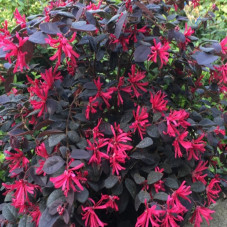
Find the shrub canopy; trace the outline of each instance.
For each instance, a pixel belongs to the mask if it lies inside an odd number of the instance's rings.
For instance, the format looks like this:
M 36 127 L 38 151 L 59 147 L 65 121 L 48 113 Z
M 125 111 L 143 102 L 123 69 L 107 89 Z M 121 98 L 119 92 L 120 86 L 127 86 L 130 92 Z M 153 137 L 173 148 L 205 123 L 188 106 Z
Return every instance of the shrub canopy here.
M 217 9 L 213 6 L 208 15 L 198 25 L 190 26 L 183 10 L 185 4 L 192 4 L 197 7 L 200 0 L 182 1 L 139 1 L 127 0 L 117 3 L 113 1 L 100 1 L 96 3 L 89 1 L 51 1 L 41 14 L 25 17 L 16 10 L 14 16 L 18 25 L 14 30 L 8 31 L 6 20 L 0 30 L 0 57 L 4 68 L 1 78 L 5 91 L 0 97 L 2 138 L 1 143 L 4 148 L 5 161 L 2 166 L 7 172 L 3 187 L 5 200 L 1 207 L 2 213 L 0 221 L 3 226 L 71 226 L 131 226 L 142 227 L 147 226 L 176 227 L 189 221 L 199 227 L 203 216 L 208 224 L 213 211 L 206 207 L 215 202 L 226 183 L 226 133 L 227 117 L 226 108 L 227 74 L 226 56 L 227 50 L 227 37 L 220 40 L 201 40 L 196 35 L 203 27 Z

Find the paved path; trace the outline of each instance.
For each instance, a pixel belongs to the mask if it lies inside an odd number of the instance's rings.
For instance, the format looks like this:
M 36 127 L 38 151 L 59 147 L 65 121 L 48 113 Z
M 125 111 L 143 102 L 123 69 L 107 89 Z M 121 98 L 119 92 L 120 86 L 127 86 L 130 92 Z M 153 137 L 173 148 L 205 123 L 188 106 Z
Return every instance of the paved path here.
M 220 200 L 216 202 L 217 203 L 211 205 L 210 209 L 217 211 L 213 214 L 212 215 L 213 219 L 210 222 L 210 227 L 227 227 L 227 199 L 223 200 Z M 205 220 L 204 220 L 202 224 L 201 223 L 201 227 L 206 227 L 208 226 Z M 188 224 L 187 224 L 183 227 L 191 227 L 194 225 Z

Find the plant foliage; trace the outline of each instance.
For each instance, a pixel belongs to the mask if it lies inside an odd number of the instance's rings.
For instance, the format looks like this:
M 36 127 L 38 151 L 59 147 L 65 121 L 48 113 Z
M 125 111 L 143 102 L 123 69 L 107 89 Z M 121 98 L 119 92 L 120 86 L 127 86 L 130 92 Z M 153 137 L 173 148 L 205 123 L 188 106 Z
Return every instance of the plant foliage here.
M 226 136 L 227 114 L 226 110 L 227 72 L 226 58 L 227 48 L 227 37 L 217 40 L 201 41 L 199 37 L 200 26 L 190 26 L 187 17 L 183 11 L 185 4 L 199 5 L 199 0 L 158 1 L 100 1 L 95 4 L 90 1 L 51 1 L 41 14 L 26 17 L 16 10 L 14 16 L 18 26 L 10 32 L 5 21 L 0 30 L 0 58 L 4 68 L 1 78 L 5 91 L 0 97 L 1 135 L 1 144 L 4 149 L 5 159 L 2 168 L 6 170 L 6 178 L 2 188 L 5 199 L 1 206 L 1 226 L 50 226 L 87 226 L 91 227 L 106 226 L 147 226 L 174 227 L 181 226 L 189 220 L 199 227 L 203 216 L 208 224 L 213 212 L 207 206 L 215 202 L 221 192 L 226 186 Z M 208 16 L 203 19 L 203 23 L 209 20 Z

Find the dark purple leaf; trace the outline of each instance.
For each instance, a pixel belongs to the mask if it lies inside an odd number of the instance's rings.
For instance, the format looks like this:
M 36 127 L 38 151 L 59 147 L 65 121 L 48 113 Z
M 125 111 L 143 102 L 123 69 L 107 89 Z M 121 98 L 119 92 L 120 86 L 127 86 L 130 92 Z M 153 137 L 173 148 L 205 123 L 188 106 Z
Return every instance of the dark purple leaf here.
M 151 154 L 145 151 L 137 151 L 139 152 L 135 152 L 131 155 L 130 156 L 131 158 L 143 161 L 144 162 L 151 165 L 155 163 L 156 161 L 154 160 L 154 156 Z
M 2 104 L 2 105 L 6 103 L 10 102 L 10 98 L 5 94 L 4 94 L 0 96 L 0 104 Z
M 220 53 L 222 49 L 220 44 L 218 43 L 213 43 L 212 45 L 212 49 L 213 47 L 216 53 Z
M 57 15 L 69 18 L 74 19 L 75 19 L 75 17 L 72 13 L 63 11 L 60 11 L 56 12 L 56 14 Z M 51 12 L 53 12 L 52 10 Z
M 91 14 L 97 14 L 101 16 L 101 17 L 105 17 L 107 14 L 107 12 L 106 11 L 101 9 L 96 9 L 98 10 L 88 10 L 87 12 Z
M 162 132 L 166 132 L 167 130 L 167 128 L 166 123 L 162 122 L 158 124 L 158 129 L 159 133 L 164 141 L 164 142 L 168 142 L 172 140 L 171 139 L 168 135 L 166 135 Z
M 165 185 L 170 188 L 176 189 L 180 188 L 179 187 L 177 180 L 176 180 L 173 178 L 169 177 L 165 179 Z
M 191 168 L 187 165 L 185 164 L 181 166 L 178 170 L 178 176 L 177 177 L 179 178 L 184 177 L 190 174 L 191 174 Z
M 160 135 L 158 131 L 158 129 L 156 125 L 152 125 L 148 127 L 147 128 L 147 133 L 150 137 L 154 138 L 158 138 Z
M 63 221 L 64 220 L 59 219 L 54 223 L 53 227 L 68 227 L 70 226 Z M 64 215 L 64 214 L 63 213 L 63 215 Z
M 80 137 L 78 133 L 75 131 L 68 131 L 67 133 L 67 137 L 74 143 L 78 143 L 80 141 Z
M 9 175 L 11 177 L 12 177 L 21 173 L 24 171 L 23 168 L 17 168 L 13 170 Z
M 40 187 L 45 187 L 47 182 L 47 177 L 45 176 L 39 176 L 35 174 L 35 168 L 31 167 L 33 168 L 31 168 L 28 170 L 31 177 L 37 185 L 42 186 Z
M 77 166 L 81 164 L 82 162 L 78 160 L 73 160 L 75 161 L 71 162 L 70 167 L 72 167 L 72 168 Z
M 60 207 L 63 203 L 64 202 L 60 199 L 58 199 L 54 201 L 49 207 L 48 211 L 50 215 L 54 215 L 57 213 L 57 209 L 59 205 Z
M 49 196 L 46 203 L 47 207 L 49 208 L 52 204 L 53 203 L 57 200 L 60 199 L 62 200 L 62 203 L 66 202 L 65 201 L 65 197 L 62 190 L 60 189 L 56 189 L 58 190 L 54 190 Z
M 73 22 L 72 25 L 71 30 L 80 31 L 89 32 L 96 31 L 97 28 L 92 24 L 87 24 L 86 21 L 79 21 L 77 22 Z
M 219 57 L 211 54 L 208 54 L 204 52 L 197 51 L 196 53 L 191 56 L 196 60 L 199 65 L 208 65 L 216 61 Z
M 115 35 L 117 39 L 119 38 L 124 24 L 125 24 L 127 16 L 127 12 L 125 11 L 126 12 L 122 13 L 120 18 L 116 24 L 114 35 Z
M 59 170 L 65 163 L 65 161 L 59 156 L 54 156 L 50 157 L 46 160 L 44 165 L 43 167 L 43 171 L 48 174 L 52 174 Z
M 4 132 L 10 131 L 8 130 L 10 129 L 13 122 L 13 120 L 9 120 L 11 121 L 7 121 L 2 124 L 1 130 Z
M 46 44 L 46 43 L 45 39 L 49 37 L 44 33 L 42 31 L 38 31 L 34 33 L 30 36 L 29 37 L 29 41 L 34 43 L 41 44 Z
M 104 186 L 108 189 L 109 189 L 115 186 L 119 179 L 118 177 L 114 175 L 110 175 L 109 177 L 105 179 L 104 184 Z
M 85 150 L 81 149 L 72 149 L 71 156 L 72 158 L 77 159 L 88 159 L 92 156 Z
M 20 220 L 18 224 L 18 227 L 34 227 L 34 223 L 32 223 L 32 217 L 27 215 L 23 215 Z
M 97 88 L 95 84 L 93 83 L 95 82 L 88 82 L 84 84 L 83 87 L 90 90 L 96 90 L 97 92 Z
M 149 193 L 146 191 L 142 190 L 138 193 L 138 197 L 141 203 L 144 203 L 146 199 L 147 202 L 149 202 L 151 198 Z
M 79 20 L 84 11 L 84 6 L 82 5 L 80 6 L 78 11 L 74 13 L 73 11 L 74 16 L 75 14 L 76 20 L 76 21 L 80 21 Z
M 80 113 L 77 113 L 74 117 L 78 120 L 83 122 L 87 122 L 87 120 L 84 114 Z
M 0 59 L 3 58 L 1 59 L 5 59 L 5 55 L 8 53 L 5 51 L 3 51 L 3 48 L 0 48 Z
M 180 42 L 183 43 L 185 42 L 185 38 L 184 34 L 178 31 L 174 30 L 173 34 L 173 38 L 175 38 L 175 39 L 179 44 Z
M 205 191 L 205 186 L 202 182 L 198 181 L 199 182 L 194 182 L 191 186 L 191 190 L 194 192 L 200 193 L 204 191 Z
M 156 193 L 154 197 L 154 199 L 162 201 L 167 201 L 168 197 L 168 194 L 164 192 L 158 192 L 160 193 Z
M 206 53 L 210 53 L 214 51 L 214 48 L 210 47 L 206 47 L 200 46 L 199 49 Z
M 168 21 L 173 20 L 175 19 L 177 15 L 176 14 L 172 14 L 168 16 L 167 15 L 167 19 Z
M 134 180 L 135 180 L 136 184 L 143 184 L 141 183 L 145 182 L 145 178 L 140 175 L 139 173 L 135 173 L 133 176 Z
M 135 210 L 138 211 L 141 204 L 142 204 L 138 197 L 138 194 L 137 194 L 134 200 L 135 200 L 135 205 L 134 203 L 135 207 Z
M 89 196 L 89 192 L 84 186 L 83 191 L 79 191 L 75 193 L 75 199 L 81 203 L 85 203 L 87 200 Z
M 12 130 L 8 132 L 8 135 L 12 136 L 16 136 L 24 133 L 24 132 L 25 131 L 20 128 L 16 128 L 12 129 Z
M 150 47 L 143 45 L 138 46 L 135 50 L 134 55 L 134 60 L 137 62 L 143 62 L 147 60 L 148 56 L 151 52 Z
M 89 24 L 93 24 L 95 26 L 96 25 L 96 21 L 95 18 L 92 13 L 91 13 L 87 11 L 86 11 L 85 15 L 86 13 L 86 18 Z
M 151 171 L 148 175 L 147 179 L 147 183 L 149 184 L 153 184 L 159 181 L 159 179 L 160 181 L 163 175 L 162 173 L 154 171 Z
M 133 119 L 133 114 L 132 110 L 129 110 L 125 111 L 125 112 L 121 119 L 120 124 L 126 124 L 131 121 L 132 117 Z
M 82 138 L 80 142 L 76 144 L 78 148 L 83 149 L 85 149 L 87 146 L 87 142 L 85 138 L 83 138 L 83 140 Z
M 223 115 L 224 119 L 225 124 L 227 124 L 227 112 L 223 114 L 224 116 Z
M 52 135 L 48 138 L 48 142 L 50 147 L 53 147 L 59 143 L 64 139 L 66 138 L 66 135 L 64 134 L 55 134 L 57 135 Z
M 111 128 L 111 124 L 107 122 L 102 122 L 99 127 L 100 132 L 104 133 L 105 135 L 112 136 L 113 134 Z
M 131 179 L 127 178 L 125 180 L 125 185 L 126 187 L 133 199 L 135 198 L 137 191 L 137 187 L 135 183 Z
M 189 36 L 188 38 L 192 41 L 198 41 L 200 39 L 194 36 Z
M 208 133 L 207 134 L 207 139 L 209 144 L 214 147 L 218 147 L 217 146 L 219 142 L 219 140 L 215 137 L 214 136 L 212 132 Z
M 18 128 L 15 128 L 7 133 L 11 136 L 17 136 L 18 137 L 19 136 L 30 135 L 34 133 L 34 131 L 33 130 L 29 131 L 24 131 Z
M 48 23 L 43 23 L 39 25 L 41 31 L 47 34 L 51 34 L 55 35 L 59 33 L 61 33 L 61 32 L 57 24 L 58 23 L 50 22 L 46 22 Z
M 59 217 L 59 215 L 50 215 L 48 211 L 48 208 L 46 208 L 42 214 L 39 221 L 39 226 L 37 227 L 43 227 L 45 226 L 52 227 Z
M 48 111 L 49 115 L 53 115 L 56 111 L 58 108 L 58 102 L 56 100 L 52 99 L 47 99 L 46 103 L 47 113 Z
M 176 19 L 177 17 L 177 20 L 182 21 L 188 21 L 188 18 L 183 16 L 177 15 Z M 185 6 L 183 1 L 182 0 L 181 6 L 182 10 L 184 7 Z M 179 6 L 179 5 L 178 4 L 178 6 Z
M 162 22 L 166 21 L 166 18 L 160 14 L 155 14 L 155 18 L 159 20 L 157 21 L 164 21 Z
M 221 117 L 216 117 L 215 116 L 214 121 L 215 124 L 220 126 L 220 127 L 224 126 L 224 119 Z
M 141 9 L 143 13 L 146 13 L 144 14 L 151 18 L 155 17 L 154 16 L 152 12 L 153 11 L 151 11 L 146 7 L 147 6 L 142 3 L 138 1 L 136 1 L 135 4 L 137 6 Z M 155 7 L 159 7 L 157 6 L 155 5 Z
M 138 148 L 146 148 L 152 145 L 153 144 L 153 140 L 149 137 L 147 137 L 143 139 L 140 143 L 135 146 Z
M 215 125 L 214 122 L 207 118 L 202 119 L 199 123 L 199 125 L 203 126 L 204 127 L 210 127 Z
M 201 114 L 197 113 L 199 112 L 193 111 L 190 115 L 190 116 L 194 121 L 198 122 L 202 120 L 202 118 Z
M 68 196 L 66 198 L 66 202 L 69 203 L 69 204 L 71 207 L 74 202 L 75 193 L 71 188 L 68 193 Z
M 171 42 L 174 38 L 174 29 L 170 29 L 169 31 L 168 29 L 168 41 Z
M 155 113 L 154 112 L 153 118 L 153 122 L 157 122 L 162 116 L 163 115 L 159 112 Z
M 117 195 L 118 196 L 122 194 L 124 187 L 123 189 L 123 184 L 118 182 L 111 190 L 111 191 L 113 195 Z
M 10 204 L 11 203 L 8 203 L 4 204 L 4 205 L 2 209 L 2 214 L 6 220 L 10 221 L 11 223 L 15 223 L 17 221 L 18 213 L 15 207 Z
M 66 209 L 65 208 L 63 215 L 63 219 L 66 224 L 68 224 L 70 219 L 68 210 Z

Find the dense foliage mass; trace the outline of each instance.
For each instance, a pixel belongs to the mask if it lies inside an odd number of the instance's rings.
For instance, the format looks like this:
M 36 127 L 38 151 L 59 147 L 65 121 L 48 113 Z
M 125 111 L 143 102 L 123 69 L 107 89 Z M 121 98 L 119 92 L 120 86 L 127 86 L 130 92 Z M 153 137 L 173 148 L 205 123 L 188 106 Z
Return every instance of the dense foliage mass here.
M 5 198 L 0 207 L 2 212 L 0 218 L 1 226 L 41 226 L 71 226 L 127 226 L 146 227 L 150 226 L 165 227 L 177 227 L 189 221 L 199 227 L 203 217 L 209 225 L 213 212 L 208 206 L 215 202 L 227 185 L 226 170 L 226 136 L 227 114 L 226 110 L 227 74 L 226 54 L 227 50 L 227 37 L 217 40 L 200 41 L 196 36 L 206 21 L 210 19 L 210 14 L 193 27 L 188 24 L 188 20 L 183 11 L 185 4 L 192 4 L 194 8 L 200 4 L 200 0 L 184 1 L 161 0 L 149 1 L 126 0 L 116 4 L 110 1 L 100 1 L 95 4 L 90 1 L 59 0 L 51 1 L 41 14 L 26 17 L 16 10 L 14 16 L 18 25 L 13 31 L 9 31 L 5 20 L 0 29 L 0 56 L 4 69 L 0 78 L 6 93 L 0 96 L 1 129 L 4 133 L 0 142 L 5 154 L 5 161 L 2 167 L 8 172 L 2 187 Z M 209 12 L 215 13 L 217 7 L 213 5 Z
M 9 23 L 10 28 L 11 27 L 15 25 L 15 21 L 13 17 L 13 12 L 14 14 L 15 9 L 18 9 L 21 14 L 29 15 L 34 14 L 38 14 L 42 12 L 44 7 L 47 5 L 48 1 L 46 0 L 16 0 L 12 1 L 6 0 L 0 0 L 0 11 L 1 15 L 0 19 L 0 23 L 7 19 Z

